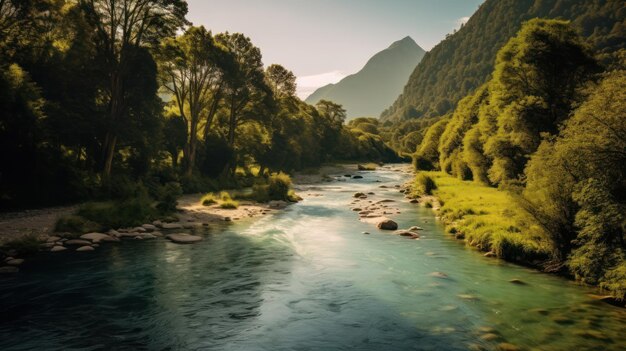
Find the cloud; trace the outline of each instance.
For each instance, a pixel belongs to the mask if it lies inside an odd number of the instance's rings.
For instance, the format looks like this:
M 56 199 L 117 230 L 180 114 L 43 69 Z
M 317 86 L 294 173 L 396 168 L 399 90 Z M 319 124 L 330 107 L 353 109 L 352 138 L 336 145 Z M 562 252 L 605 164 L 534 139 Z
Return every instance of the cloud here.
M 457 26 L 460 26 L 466 24 L 470 17 L 469 16 L 465 16 L 458 19 L 456 21 Z
M 346 75 L 339 71 L 332 71 L 330 72 L 322 73 L 314 75 L 305 76 L 297 77 L 297 95 L 302 99 L 304 99 L 314 92 L 317 89 L 328 84 L 336 83 L 343 79 Z

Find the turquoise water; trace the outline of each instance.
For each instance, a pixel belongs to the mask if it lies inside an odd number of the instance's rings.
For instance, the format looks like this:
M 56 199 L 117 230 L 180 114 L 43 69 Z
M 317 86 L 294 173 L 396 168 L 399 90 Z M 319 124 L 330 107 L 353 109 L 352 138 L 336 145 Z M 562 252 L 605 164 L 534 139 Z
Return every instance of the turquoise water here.
M 431 211 L 402 201 L 402 195 L 395 190 L 378 188 L 403 183 L 409 176 L 383 170 L 363 173 L 364 179 L 318 185 L 301 191 L 306 200 L 267 217 L 203 229 L 204 241 L 193 245 L 176 245 L 163 240 L 130 241 L 102 246 L 96 252 L 41 255 L 28 261 L 18 275 L 0 278 L 0 350 L 98 350 L 103 349 L 194 350 L 442 350 L 493 349 L 505 342 L 526 350 L 623 350 L 626 346 L 626 310 L 594 301 L 586 294 L 593 292 L 562 279 L 484 257 L 447 236 Z M 425 229 L 419 241 L 380 232 L 370 224 L 359 222 L 357 214 L 349 209 L 355 191 L 375 191 L 373 199 L 394 198 L 402 213 L 393 218 L 404 228 L 417 224 Z M 448 279 L 431 276 L 431 272 L 444 272 Z M 526 285 L 510 284 L 510 279 L 521 279 Z

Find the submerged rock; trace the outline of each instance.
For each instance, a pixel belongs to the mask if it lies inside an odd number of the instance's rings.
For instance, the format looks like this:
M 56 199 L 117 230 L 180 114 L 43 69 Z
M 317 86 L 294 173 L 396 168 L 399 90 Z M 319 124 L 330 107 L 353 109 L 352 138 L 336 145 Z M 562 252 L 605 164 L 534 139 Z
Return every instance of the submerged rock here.
M 518 285 L 526 285 L 528 284 L 523 281 L 519 279 L 512 279 L 508 281 L 510 282 L 510 283 Z
M 170 234 L 165 237 L 175 243 L 192 243 L 197 242 L 202 240 L 202 237 L 188 234 L 184 233 L 178 233 L 174 234 Z
M 431 275 L 429 276 L 442 279 L 446 279 L 449 278 L 448 275 L 442 272 L 433 272 L 429 274 Z
M 394 221 L 390 219 L 385 219 L 377 223 L 377 228 L 381 229 L 382 230 L 397 230 L 398 228 L 398 224 Z
M 0 274 L 3 274 L 18 273 L 20 269 L 14 266 L 3 266 L 5 267 L 0 267 Z
M 398 230 L 393 233 L 400 236 L 408 237 L 412 239 L 419 239 L 420 235 L 416 233 L 408 230 Z
M 7 264 L 11 266 L 18 266 L 24 263 L 24 259 L 19 259 L 19 258 L 17 259 L 13 259 L 6 261 Z

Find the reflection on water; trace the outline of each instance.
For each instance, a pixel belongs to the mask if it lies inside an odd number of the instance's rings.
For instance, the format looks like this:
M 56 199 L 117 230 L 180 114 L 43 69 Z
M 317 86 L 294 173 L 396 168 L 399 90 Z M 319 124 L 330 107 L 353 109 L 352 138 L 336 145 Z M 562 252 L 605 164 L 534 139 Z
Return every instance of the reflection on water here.
M 417 241 L 378 232 L 369 224 L 361 223 L 348 206 L 355 191 L 375 191 L 374 198 L 402 199 L 397 190 L 378 188 L 401 183 L 405 176 L 389 172 L 364 173 L 365 179 L 313 188 L 316 194 L 282 212 L 258 220 L 201 230 L 206 240 L 194 245 L 176 245 L 163 240 L 122 242 L 85 254 L 44 255 L 28 262 L 19 275 L 0 278 L 0 348 L 7 350 L 73 349 L 78 350 L 117 349 L 304 350 L 438 350 L 493 349 L 506 343 L 522 349 L 553 350 L 620 350 L 625 346 L 626 311 L 590 300 L 585 289 L 561 279 L 480 256 L 445 236 L 429 210 L 398 202 L 402 213 L 396 218 L 402 227 L 417 225 L 426 228 L 421 239 Z M 526 285 L 511 284 L 510 279 L 521 279 Z M 431 272 L 444 272 L 448 278 L 433 276 Z

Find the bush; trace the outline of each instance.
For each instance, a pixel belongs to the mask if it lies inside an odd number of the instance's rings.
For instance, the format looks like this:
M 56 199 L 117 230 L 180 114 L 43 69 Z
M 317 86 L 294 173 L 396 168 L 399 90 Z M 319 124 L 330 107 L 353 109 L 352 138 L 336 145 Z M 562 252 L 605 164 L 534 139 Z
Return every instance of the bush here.
M 420 156 L 415 156 L 413 159 L 413 165 L 415 170 L 418 171 L 430 171 L 434 169 L 434 167 L 431 161 L 430 161 L 424 157 Z
M 159 201 L 157 205 L 157 209 L 163 214 L 167 214 L 175 212 L 178 204 L 177 200 L 180 195 L 182 195 L 182 188 L 178 182 L 169 182 L 163 186 L 159 187 L 157 194 L 157 200 Z
M 289 193 L 292 183 L 290 178 L 287 174 L 280 172 L 281 173 L 271 175 L 268 180 L 268 195 L 270 200 L 282 200 L 289 201 Z
M 415 191 L 420 195 L 432 195 L 433 190 L 438 189 L 433 179 L 429 176 L 422 173 L 419 173 L 416 177 L 415 181 L 414 186 Z
M 224 200 L 220 203 L 220 207 L 223 209 L 237 209 L 239 205 L 239 204 L 237 201 L 230 199 L 226 200 Z
M 218 198 L 212 193 L 207 193 L 202 197 L 200 201 L 203 206 L 208 206 L 219 203 L 218 202 L 217 200 Z
M 3 245 L 3 249 L 6 249 L 7 251 L 14 250 L 20 255 L 25 255 L 35 253 L 39 250 L 41 244 L 39 240 L 35 234 L 31 234 L 23 236 L 18 239 L 8 242 Z
M 147 222 L 157 217 L 157 211 L 152 207 L 151 200 L 146 196 L 140 196 L 135 198 L 121 201 L 116 201 L 96 203 L 90 203 L 85 205 L 78 210 L 78 215 L 103 226 L 103 229 L 117 228 L 137 226 Z
M 58 219 L 55 226 L 54 232 L 65 232 L 77 234 L 82 234 L 90 232 L 99 231 L 102 229 L 99 224 L 88 220 L 82 217 L 74 215 L 68 215 L 70 216 L 65 216 Z

